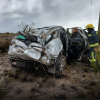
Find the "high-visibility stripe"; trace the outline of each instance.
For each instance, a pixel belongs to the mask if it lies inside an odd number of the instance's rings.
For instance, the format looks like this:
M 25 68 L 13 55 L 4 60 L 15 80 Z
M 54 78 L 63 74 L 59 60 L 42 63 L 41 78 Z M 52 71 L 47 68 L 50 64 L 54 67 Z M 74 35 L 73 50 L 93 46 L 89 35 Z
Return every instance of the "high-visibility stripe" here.
M 95 44 L 90 44 L 90 47 L 95 47 Z
M 88 36 L 93 36 L 90 34 L 88 34 Z
M 96 58 L 95 60 L 94 55 L 95 57 L 94 52 L 92 52 L 91 57 L 93 59 L 89 59 L 90 62 L 96 62 Z
M 95 47 L 99 45 L 99 43 L 94 43 L 96 44 L 90 44 L 90 47 Z
M 93 36 L 90 34 L 88 34 L 88 36 Z M 98 35 L 98 32 L 95 33 Z
M 98 35 L 98 32 L 95 33 Z
M 98 46 L 99 44 L 100 43 L 95 43 L 95 46 Z
M 96 62 L 96 59 L 92 60 L 89 59 L 90 62 Z

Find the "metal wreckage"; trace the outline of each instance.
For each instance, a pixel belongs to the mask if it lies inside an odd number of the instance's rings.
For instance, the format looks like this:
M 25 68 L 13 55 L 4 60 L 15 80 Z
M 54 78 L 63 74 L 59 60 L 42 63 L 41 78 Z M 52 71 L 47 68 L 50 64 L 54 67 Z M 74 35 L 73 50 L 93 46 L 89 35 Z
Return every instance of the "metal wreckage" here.
M 67 59 L 74 58 L 81 61 L 83 53 L 87 50 L 89 46 L 88 43 L 87 37 L 82 28 L 77 28 L 79 33 L 80 34 L 81 34 L 83 38 L 79 39 L 80 38 L 72 39 L 71 38 L 72 29 L 74 28 L 67 28 L 67 30 L 66 30 L 61 26 L 51 26 L 39 28 L 32 28 L 27 25 L 26 25 L 24 29 L 21 31 L 19 31 L 19 35 L 14 37 L 12 40 L 11 45 L 10 45 L 8 53 L 11 64 L 13 65 L 13 62 L 16 62 L 16 67 L 21 68 L 33 68 L 37 69 L 43 67 L 44 69 L 45 70 L 50 73 L 54 73 L 61 74 L 64 69 L 65 67 L 66 69 L 66 63 Z M 78 45 L 82 46 L 81 47 L 80 51 L 74 52 L 73 52 L 75 48 Z

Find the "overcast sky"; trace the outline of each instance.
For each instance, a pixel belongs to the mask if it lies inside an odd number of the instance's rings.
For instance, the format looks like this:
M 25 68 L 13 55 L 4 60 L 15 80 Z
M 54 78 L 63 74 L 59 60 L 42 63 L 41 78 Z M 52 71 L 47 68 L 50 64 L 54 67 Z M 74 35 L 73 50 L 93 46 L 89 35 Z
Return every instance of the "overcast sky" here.
M 100 10 L 100 0 L 92 0 L 92 7 L 91 4 L 91 0 L 0 0 L 0 32 L 15 32 L 19 31 L 19 29 L 18 25 L 21 25 L 22 22 L 28 24 L 35 23 L 35 26 L 33 27 L 41 27 L 55 25 L 63 26 L 65 28 L 74 27 L 78 26 L 84 28 L 87 24 L 92 23 L 95 27 L 96 31 L 98 27 L 99 12 Z M 90 14 L 90 10 L 91 12 L 91 14 Z M 90 18 L 90 15 L 92 16 Z M 90 9 L 91 7 L 91 10 Z

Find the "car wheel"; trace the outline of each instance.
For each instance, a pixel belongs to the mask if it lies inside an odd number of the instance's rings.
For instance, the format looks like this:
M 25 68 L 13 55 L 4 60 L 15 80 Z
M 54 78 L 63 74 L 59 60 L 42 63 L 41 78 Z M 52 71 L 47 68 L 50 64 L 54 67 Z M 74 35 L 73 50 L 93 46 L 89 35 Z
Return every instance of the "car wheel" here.
M 64 68 L 65 70 L 66 66 L 66 57 L 64 55 L 60 55 L 57 60 L 56 65 L 56 73 L 59 75 L 61 75 Z

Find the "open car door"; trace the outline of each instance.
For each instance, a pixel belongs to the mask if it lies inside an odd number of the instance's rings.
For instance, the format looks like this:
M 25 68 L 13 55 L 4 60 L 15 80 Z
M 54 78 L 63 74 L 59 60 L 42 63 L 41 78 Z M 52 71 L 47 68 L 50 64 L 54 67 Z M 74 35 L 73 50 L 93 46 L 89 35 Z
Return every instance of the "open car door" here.
M 68 41 L 68 58 L 75 59 L 78 61 L 80 61 L 82 58 L 83 53 L 88 49 L 89 49 L 89 45 L 87 37 L 85 33 L 82 28 L 78 27 L 75 27 L 71 28 L 67 28 L 67 33 L 69 38 Z M 81 37 L 78 37 L 72 38 L 73 31 L 72 30 L 74 29 L 77 28 L 77 31 L 80 36 Z

